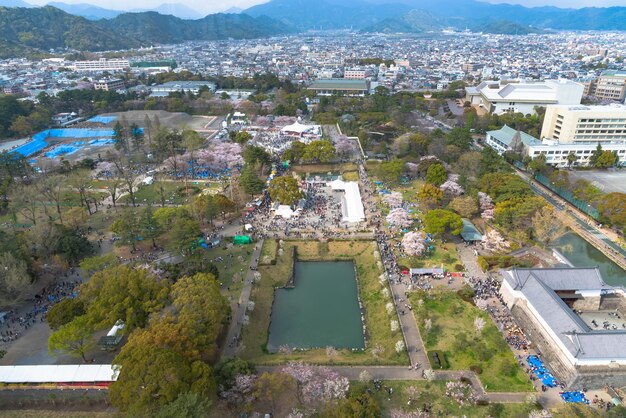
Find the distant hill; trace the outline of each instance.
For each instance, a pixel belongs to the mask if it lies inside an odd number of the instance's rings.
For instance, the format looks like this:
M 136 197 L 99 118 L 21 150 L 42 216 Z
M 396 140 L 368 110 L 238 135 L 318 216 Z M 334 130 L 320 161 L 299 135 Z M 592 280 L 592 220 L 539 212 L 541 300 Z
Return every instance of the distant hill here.
M 197 20 L 186 20 L 153 12 L 135 13 L 124 13 L 114 18 L 91 21 L 85 18 L 69 14 L 52 6 L 46 6 L 41 8 L 0 8 L 0 57 L 9 57 L 36 50 L 63 49 L 67 48 L 88 51 L 115 50 L 133 48 L 158 43 L 176 43 L 190 40 L 245 39 L 272 36 L 291 32 L 292 29 L 267 17 L 254 18 L 244 14 L 213 14 Z
M 367 27 L 362 30 L 365 32 L 392 33 L 420 33 L 442 29 L 445 25 L 442 20 L 429 12 L 422 10 L 413 10 L 401 16 L 385 19 L 373 25 Z
M 213 14 L 197 20 L 185 20 L 152 12 L 128 13 L 122 14 L 113 19 L 94 22 L 101 27 L 116 33 L 124 34 L 128 38 L 136 40 L 143 44 L 156 43 L 176 43 L 191 40 L 212 40 L 232 38 L 239 39 L 246 39 L 264 37 L 291 32 L 291 29 L 276 21 L 266 17 L 254 18 L 245 14 Z
M 137 40 L 131 39 L 100 26 L 93 22 L 81 17 L 71 15 L 59 9 L 49 6 L 39 8 L 0 8 L 0 38 L 15 47 L 20 46 L 39 49 L 45 51 L 50 49 L 69 48 L 80 50 L 109 50 L 135 47 L 140 45 Z M 0 54 L 5 55 L 5 51 L 0 49 Z
M 135 9 L 128 11 L 132 13 L 141 12 L 156 12 L 165 15 L 169 15 L 177 17 L 183 19 L 199 19 L 205 16 L 201 13 L 189 7 L 182 4 L 176 3 L 165 3 L 160 5 L 155 8 L 147 9 Z
M 239 14 L 243 12 L 243 9 L 242 9 L 238 7 L 230 7 L 230 8 L 223 11 L 222 12 L 222 13 L 229 14 Z
M 0 7 L 21 7 L 28 8 L 37 7 L 21 0 L 0 0 Z
M 373 4 L 360 0 L 333 1 L 325 0 L 273 0 L 269 2 L 254 6 L 244 11 L 245 13 L 256 17 L 264 15 L 288 24 L 296 28 L 304 30 L 309 29 L 342 29 L 351 28 L 358 29 L 376 24 L 384 19 L 402 15 L 410 10 L 409 6 L 398 3 L 390 3 L 383 6 Z
M 46 5 L 55 7 L 70 14 L 83 17 L 90 20 L 109 19 L 113 18 L 125 12 L 122 11 L 107 9 L 92 5 L 83 3 L 79 4 L 70 4 L 59 2 L 51 2 Z
M 494 4 L 473 0 L 367 0 L 322 0 L 314 2 L 307 0 L 272 0 L 267 3 L 251 7 L 244 12 L 255 17 L 263 14 L 302 29 L 320 28 L 331 29 L 348 28 L 363 29 L 367 31 L 389 32 L 397 28 L 403 31 L 418 32 L 426 25 L 406 15 L 410 10 L 421 10 L 429 13 L 450 26 L 460 29 L 477 27 L 477 30 L 492 33 L 529 33 L 542 29 L 573 30 L 626 30 L 626 7 L 611 7 L 607 8 L 591 7 L 578 9 L 550 7 L 536 7 L 532 8 L 509 4 Z M 376 25 L 385 21 L 381 27 Z

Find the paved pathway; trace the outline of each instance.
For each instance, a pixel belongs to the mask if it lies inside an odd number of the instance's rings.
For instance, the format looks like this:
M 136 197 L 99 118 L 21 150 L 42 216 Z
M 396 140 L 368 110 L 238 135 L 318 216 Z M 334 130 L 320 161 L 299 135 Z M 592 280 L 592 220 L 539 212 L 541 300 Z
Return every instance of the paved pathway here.
M 238 301 L 237 307 L 232 316 L 226 339 L 223 345 L 222 352 L 222 357 L 232 357 L 236 355 L 238 347 L 238 341 L 240 337 L 243 323 L 243 319 L 245 315 L 253 284 L 254 275 L 254 271 L 249 268 L 247 273 L 242 291 Z M 258 264 L 257 260 L 259 259 L 264 240 L 260 240 L 256 245 L 253 253 L 251 259 L 250 267 L 256 269 Z
M 476 256 L 474 252 L 478 247 L 465 246 L 462 241 L 458 240 L 456 243 L 457 251 L 460 260 L 465 267 L 466 270 L 469 275 L 474 277 L 485 278 L 489 276 L 484 273 L 478 264 Z

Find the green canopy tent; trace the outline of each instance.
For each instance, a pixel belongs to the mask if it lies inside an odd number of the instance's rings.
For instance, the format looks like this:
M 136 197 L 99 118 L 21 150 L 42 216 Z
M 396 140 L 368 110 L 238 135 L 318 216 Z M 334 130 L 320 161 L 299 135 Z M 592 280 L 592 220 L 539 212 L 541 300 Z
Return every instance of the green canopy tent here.
M 244 235 L 237 235 L 239 236 L 235 236 L 233 240 L 233 243 L 237 245 L 244 245 L 252 243 L 252 240 L 250 236 Z

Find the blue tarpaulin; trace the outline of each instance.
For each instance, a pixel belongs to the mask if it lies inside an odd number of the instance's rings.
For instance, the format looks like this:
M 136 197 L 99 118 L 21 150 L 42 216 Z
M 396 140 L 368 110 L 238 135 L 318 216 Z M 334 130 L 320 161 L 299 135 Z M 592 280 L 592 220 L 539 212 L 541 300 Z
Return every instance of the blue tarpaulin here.
M 586 398 L 584 393 L 580 391 L 572 391 L 568 392 L 560 392 L 560 394 L 565 403 L 581 403 L 590 404 L 589 400 Z
M 118 118 L 115 116 L 96 116 L 89 119 L 88 122 L 97 123 L 101 123 L 106 124 L 114 121 Z
M 531 355 L 527 357 L 527 361 L 532 370 L 538 378 L 542 380 L 542 382 L 545 386 L 552 387 L 556 387 L 558 383 L 556 379 L 552 375 L 543 364 L 539 357 L 535 355 Z
M 22 155 L 28 157 L 42 150 L 50 145 L 47 141 L 48 138 L 69 138 L 94 139 L 101 138 L 110 140 L 114 133 L 113 129 L 87 129 L 69 128 L 67 129 L 52 129 L 43 131 L 38 133 L 33 136 L 31 141 L 15 149 L 14 152 Z M 75 144 L 76 147 L 84 144 L 84 142 L 80 144 Z

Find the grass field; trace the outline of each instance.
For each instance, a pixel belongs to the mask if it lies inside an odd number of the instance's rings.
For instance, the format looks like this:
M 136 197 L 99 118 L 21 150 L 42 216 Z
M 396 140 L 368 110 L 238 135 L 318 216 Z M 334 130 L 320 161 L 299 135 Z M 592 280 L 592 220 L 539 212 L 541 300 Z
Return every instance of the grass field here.
M 487 391 L 521 392 L 532 391 L 533 387 L 524 371 L 520 368 L 503 337 L 487 314 L 461 298 L 456 292 L 437 290 L 429 296 L 422 292 L 417 292 L 411 295 L 411 301 L 414 307 L 413 311 L 426 347 L 428 351 L 438 350 L 443 352 L 451 369 L 460 370 L 471 369 L 478 373 L 479 378 Z M 477 332 L 474 322 L 477 317 L 483 318 L 485 325 L 481 332 Z M 426 322 L 429 318 L 432 325 L 430 330 L 427 329 Z M 419 300 L 424 301 L 421 307 Z
M 255 303 L 254 311 L 250 313 L 249 325 L 244 326 L 241 357 L 258 364 L 272 364 L 283 363 L 289 360 L 299 360 L 319 364 L 408 364 L 408 357 L 405 351 L 397 354 L 394 347 L 396 341 L 402 339 L 401 331 L 391 332 L 390 319 L 396 319 L 394 310 L 392 316 L 386 313 L 385 305 L 392 300 L 385 298 L 383 288 L 378 278 L 382 271 L 377 267 L 377 261 L 374 256 L 375 243 L 367 241 L 333 241 L 326 243 L 314 241 L 285 241 L 283 245 L 283 254 L 274 265 L 259 266 L 259 271 L 262 275 L 260 282 L 253 287 L 251 298 Z M 292 247 L 297 247 L 298 260 L 355 260 L 360 297 L 365 309 L 365 320 L 368 332 L 368 344 L 364 352 L 353 352 L 349 350 L 339 350 L 337 356 L 328 356 L 325 349 L 298 351 L 291 354 L 278 353 L 269 355 L 264 348 L 267 342 L 274 288 L 283 286 L 290 277 L 294 260 L 292 254 Z
M 136 202 L 142 204 L 161 205 L 161 187 L 162 185 L 166 204 L 184 204 L 189 203 L 190 197 L 199 192 L 203 186 L 200 183 L 189 181 L 186 186 L 184 182 L 158 182 L 148 185 L 140 185 L 135 192 Z M 131 203 L 130 195 L 126 194 L 119 199 L 119 203 Z
M 485 417 L 500 418 L 527 418 L 530 411 L 537 408 L 532 405 L 518 403 L 508 404 L 494 404 L 482 406 L 472 405 L 465 405 L 461 406 L 445 394 L 445 382 L 441 381 L 430 382 L 424 381 L 383 381 L 383 389 L 377 391 L 372 384 L 368 385 L 380 407 L 383 417 L 389 417 L 393 410 L 400 410 L 407 414 L 420 410 L 426 405 L 431 411 L 427 416 L 460 416 L 481 418 Z M 351 390 L 358 391 L 364 389 L 364 384 L 359 382 L 351 382 Z M 410 398 L 406 390 L 410 387 L 415 388 L 417 395 Z M 393 388 L 391 397 L 385 388 Z

